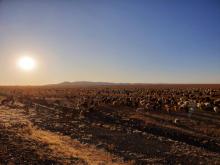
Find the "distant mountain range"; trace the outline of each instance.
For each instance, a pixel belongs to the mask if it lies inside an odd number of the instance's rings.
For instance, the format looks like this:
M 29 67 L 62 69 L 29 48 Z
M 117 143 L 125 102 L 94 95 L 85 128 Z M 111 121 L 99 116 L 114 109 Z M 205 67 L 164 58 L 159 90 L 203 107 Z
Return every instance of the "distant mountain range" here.
M 130 85 L 137 86 L 135 85 L 142 86 L 153 88 L 168 87 L 166 88 L 179 87 L 187 87 L 204 88 L 210 88 L 208 87 L 215 88 L 220 88 L 220 84 L 184 84 L 160 83 L 155 83 L 157 84 L 151 83 L 120 83 L 102 82 L 98 82 L 84 81 L 80 81 L 70 82 L 66 81 L 61 83 L 55 84 L 49 84 L 45 86 L 50 87 L 81 87 L 98 86 L 123 86 Z
M 55 84 L 49 84 L 45 86 L 54 86 L 63 87 L 61 86 L 65 87 L 78 86 L 105 86 L 120 85 L 129 85 L 129 83 L 118 83 L 102 82 L 94 82 L 86 81 L 82 81 L 70 82 L 66 81 L 61 83 Z

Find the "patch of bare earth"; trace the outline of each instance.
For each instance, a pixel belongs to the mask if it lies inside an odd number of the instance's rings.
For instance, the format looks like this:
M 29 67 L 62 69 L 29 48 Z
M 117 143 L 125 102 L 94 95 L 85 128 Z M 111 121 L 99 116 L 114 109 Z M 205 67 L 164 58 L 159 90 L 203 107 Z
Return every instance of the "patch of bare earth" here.
M 82 144 L 78 141 L 62 135 L 57 133 L 53 133 L 47 130 L 43 130 L 36 127 L 28 120 L 24 114 L 24 110 L 9 109 L 6 107 L 0 107 L 0 140 L 1 144 L 0 149 L 0 164 L 10 163 L 19 164 L 91 164 L 95 165 L 108 164 L 125 164 L 121 159 L 101 149 L 97 149 L 94 145 L 86 145 Z

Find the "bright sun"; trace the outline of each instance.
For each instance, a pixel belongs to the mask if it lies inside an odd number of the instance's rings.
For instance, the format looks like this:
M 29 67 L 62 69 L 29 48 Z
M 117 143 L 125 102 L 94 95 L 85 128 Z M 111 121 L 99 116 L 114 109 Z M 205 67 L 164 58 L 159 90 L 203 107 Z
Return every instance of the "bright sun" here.
M 25 56 L 21 57 L 19 60 L 18 58 L 17 64 L 19 68 L 25 71 L 29 71 L 33 70 L 36 66 L 36 61 L 32 58 L 28 56 Z

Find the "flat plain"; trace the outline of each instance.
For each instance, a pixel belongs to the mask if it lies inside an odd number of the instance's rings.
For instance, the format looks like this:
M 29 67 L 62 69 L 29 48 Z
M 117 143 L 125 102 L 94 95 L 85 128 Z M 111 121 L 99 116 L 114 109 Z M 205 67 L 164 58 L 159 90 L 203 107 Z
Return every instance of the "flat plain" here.
M 219 164 L 220 160 L 220 85 L 117 85 L 119 86 L 61 87 L 0 87 L 0 103 L 0 164 Z

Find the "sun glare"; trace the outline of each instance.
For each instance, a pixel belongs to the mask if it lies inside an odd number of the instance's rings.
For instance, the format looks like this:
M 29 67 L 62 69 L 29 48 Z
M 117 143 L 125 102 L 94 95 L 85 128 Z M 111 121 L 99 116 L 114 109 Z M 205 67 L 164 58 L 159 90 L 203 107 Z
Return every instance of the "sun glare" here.
M 30 57 L 26 56 L 22 57 L 17 61 L 17 63 L 18 67 L 23 70 L 26 71 L 30 71 L 34 69 L 36 65 L 36 63 L 34 59 Z

